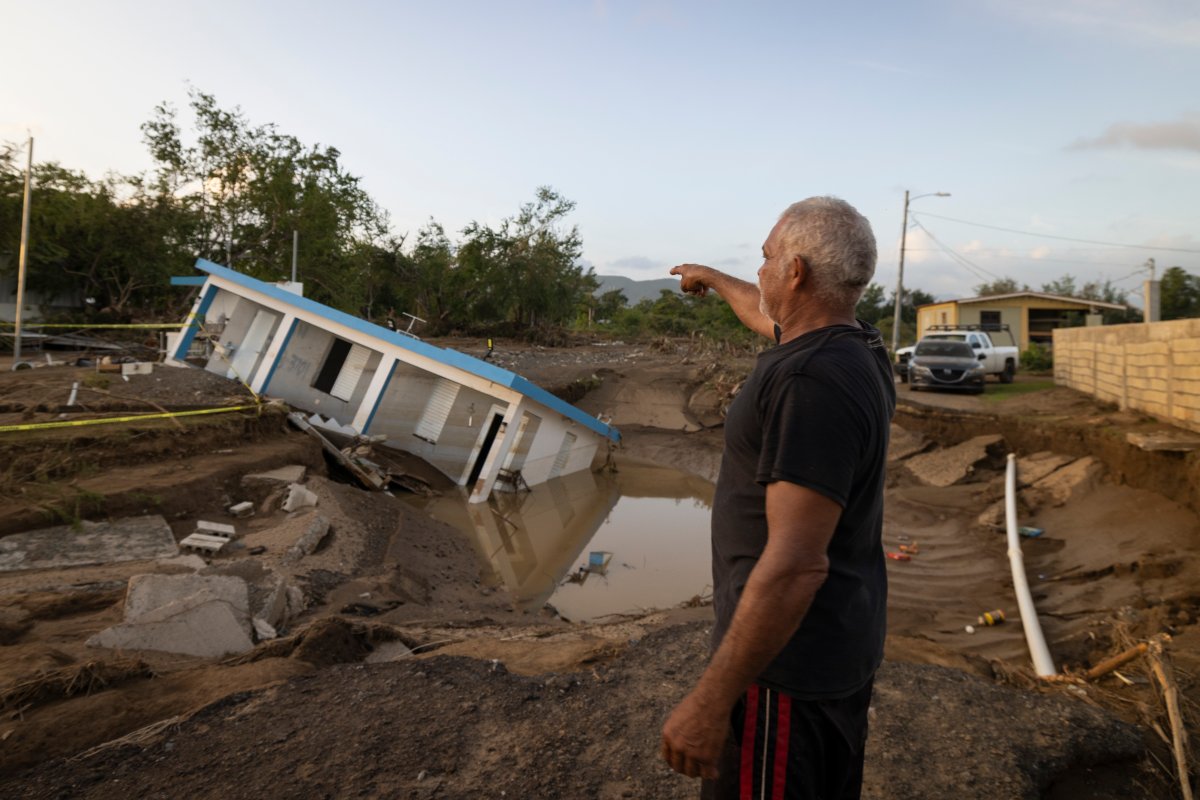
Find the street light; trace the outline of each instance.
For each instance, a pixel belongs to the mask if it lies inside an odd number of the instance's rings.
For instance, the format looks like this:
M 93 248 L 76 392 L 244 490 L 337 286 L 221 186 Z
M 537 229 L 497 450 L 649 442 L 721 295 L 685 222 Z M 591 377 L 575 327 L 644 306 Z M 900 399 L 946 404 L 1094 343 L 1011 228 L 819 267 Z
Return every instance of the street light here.
M 901 301 L 903 289 L 903 274 L 907 227 L 908 208 L 911 201 L 929 196 L 946 197 L 952 196 L 947 192 L 927 193 L 910 198 L 908 189 L 905 193 L 901 246 L 900 244 L 899 266 L 895 299 L 892 339 L 892 350 L 893 356 L 898 348 L 899 333 L 901 318 Z

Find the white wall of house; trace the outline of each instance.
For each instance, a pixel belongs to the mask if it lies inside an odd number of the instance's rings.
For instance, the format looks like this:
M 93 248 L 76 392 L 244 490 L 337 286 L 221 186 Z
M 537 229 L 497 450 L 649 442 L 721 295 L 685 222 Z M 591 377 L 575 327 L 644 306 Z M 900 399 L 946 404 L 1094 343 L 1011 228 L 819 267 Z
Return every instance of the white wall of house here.
M 364 367 L 349 393 L 349 399 L 339 398 L 314 386 L 336 337 L 332 333 L 302 321 L 297 321 L 293 332 L 265 391 L 267 395 L 283 398 L 296 407 L 331 418 L 344 425 L 352 423 L 381 359 L 381 352 L 371 349 Z

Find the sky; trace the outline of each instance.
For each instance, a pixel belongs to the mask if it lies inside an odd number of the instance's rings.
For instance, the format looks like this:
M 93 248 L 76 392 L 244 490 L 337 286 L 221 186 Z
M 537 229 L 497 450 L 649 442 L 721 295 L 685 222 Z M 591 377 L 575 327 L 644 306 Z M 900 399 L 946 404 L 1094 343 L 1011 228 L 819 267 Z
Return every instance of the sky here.
M 783 208 L 810 195 L 836 195 L 855 205 L 872 223 L 880 250 L 875 280 L 892 290 L 896 286 L 906 189 L 910 194 L 903 283 L 944 299 L 972 296 L 981 283 L 1008 276 L 1033 288 L 1070 274 L 1078 284 L 1112 279 L 1138 307 L 1148 259 L 1200 275 L 1200 6 L 1192 0 L 853 0 L 841 3 L 706 0 L 542 0 L 336 3 L 205 0 L 73 2 L 0 0 L 0 141 L 35 137 L 35 156 L 100 177 L 108 170 L 134 174 L 152 167 L 139 128 L 164 101 L 186 113 L 189 86 L 214 95 L 221 107 L 239 107 L 252 124 L 272 123 L 308 144 L 332 145 L 390 216 L 395 232 L 413 234 L 432 217 L 454 233 L 473 220 L 497 224 L 547 184 L 578 205 L 570 218 L 582 234 L 585 261 L 597 274 L 660 279 L 677 262 L 704 263 L 754 281 L 764 239 Z

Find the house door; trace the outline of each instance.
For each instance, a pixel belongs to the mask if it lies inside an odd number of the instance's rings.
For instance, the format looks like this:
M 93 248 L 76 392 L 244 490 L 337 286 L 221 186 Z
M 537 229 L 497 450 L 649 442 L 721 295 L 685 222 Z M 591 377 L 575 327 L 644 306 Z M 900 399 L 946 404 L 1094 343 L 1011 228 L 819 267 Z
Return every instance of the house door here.
M 260 308 L 256 313 L 240 345 L 236 348 L 227 377 L 249 383 L 252 377 L 252 371 L 265 347 L 270 333 L 277 319 L 276 315 Z
M 503 421 L 503 415 L 499 413 L 493 413 L 484 438 L 479 448 L 478 455 L 472 468 L 466 483 L 466 487 L 473 487 L 480 475 Z

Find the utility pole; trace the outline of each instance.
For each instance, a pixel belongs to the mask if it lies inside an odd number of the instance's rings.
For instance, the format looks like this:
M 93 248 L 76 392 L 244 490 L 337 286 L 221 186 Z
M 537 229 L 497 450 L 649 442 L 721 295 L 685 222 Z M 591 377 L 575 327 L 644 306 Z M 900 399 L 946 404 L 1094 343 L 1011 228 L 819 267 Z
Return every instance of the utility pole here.
M 901 321 L 901 303 L 903 288 L 903 275 L 907 227 L 907 218 L 910 199 L 908 189 L 905 192 L 901 242 L 900 246 L 897 284 L 895 296 L 892 338 L 892 350 L 893 358 L 898 348 Z
M 291 268 L 291 282 L 294 284 L 297 280 L 297 268 L 298 246 L 298 230 L 293 230 L 293 237 L 292 263 Z
M 18 278 L 14 332 L 14 344 L 12 370 L 15 370 L 20 362 L 21 354 L 22 323 L 28 244 L 28 234 L 30 218 L 31 188 L 31 179 L 33 155 L 33 136 L 28 139 L 27 166 L 24 185 L 21 233 L 19 248 Z
M 905 194 L 901 242 L 900 246 L 898 276 L 895 297 L 892 339 L 892 352 L 894 356 L 899 344 L 899 332 L 901 324 L 901 314 L 903 290 L 903 273 L 906 244 L 907 220 L 910 198 L 910 193 L 906 189 Z M 947 192 L 937 192 L 919 195 L 911 199 L 914 200 L 929 196 L 946 197 L 952 196 Z

